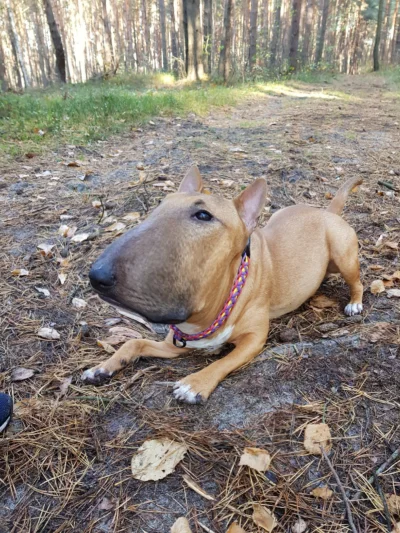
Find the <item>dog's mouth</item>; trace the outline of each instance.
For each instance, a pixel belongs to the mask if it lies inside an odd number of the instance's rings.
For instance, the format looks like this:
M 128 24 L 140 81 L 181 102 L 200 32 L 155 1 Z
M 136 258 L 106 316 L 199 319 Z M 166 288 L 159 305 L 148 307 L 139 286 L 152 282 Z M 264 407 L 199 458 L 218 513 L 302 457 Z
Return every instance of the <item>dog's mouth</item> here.
M 160 330 L 167 331 L 170 324 L 178 324 L 182 322 L 181 320 L 170 319 L 167 321 L 157 321 L 157 322 L 149 320 L 148 318 L 134 310 L 112 298 L 96 291 L 98 295 L 102 300 L 116 308 L 119 313 L 133 320 L 142 324 L 154 332 L 158 333 L 163 332 Z

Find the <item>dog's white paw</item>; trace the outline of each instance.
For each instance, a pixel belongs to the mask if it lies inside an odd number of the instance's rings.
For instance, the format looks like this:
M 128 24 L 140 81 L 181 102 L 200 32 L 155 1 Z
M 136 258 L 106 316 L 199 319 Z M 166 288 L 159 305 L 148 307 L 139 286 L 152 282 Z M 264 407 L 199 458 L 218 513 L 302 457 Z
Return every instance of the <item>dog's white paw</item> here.
M 203 399 L 201 395 L 192 391 L 191 386 L 180 382 L 175 382 L 173 394 L 176 399 L 187 403 L 194 404 L 201 403 Z
M 363 305 L 359 303 L 350 303 L 345 307 L 344 312 L 347 316 L 353 316 L 359 314 L 361 314 L 363 309 Z
M 82 375 L 81 378 L 83 382 L 92 384 L 99 385 L 105 382 L 111 378 L 112 374 L 107 371 L 103 368 L 97 368 L 96 367 L 85 370 Z

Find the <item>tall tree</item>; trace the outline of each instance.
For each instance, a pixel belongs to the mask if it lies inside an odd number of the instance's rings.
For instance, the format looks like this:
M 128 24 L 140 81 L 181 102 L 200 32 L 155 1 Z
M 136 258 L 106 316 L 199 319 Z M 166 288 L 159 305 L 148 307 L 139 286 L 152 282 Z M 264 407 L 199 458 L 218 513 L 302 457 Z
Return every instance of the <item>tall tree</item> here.
M 161 34 L 162 50 L 162 63 L 164 71 L 168 71 L 168 63 L 167 46 L 166 27 L 166 23 L 165 4 L 164 0 L 159 0 L 160 25 Z
M 270 55 L 270 66 L 275 67 L 277 63 L 278 44 L 280 35 L 281 23 L 281 12 L 282 0 L 275 0 L 275 5 L 272 35 L 270 50 L 271 50 Z
M 18 70 L 17 70 L 20 81 L 20 87 L 30 87 L 31 83 L 30 77 L 27 69 L 25 63 L 22 51 L 15 21 L 14 14 L 9 1 L 7 5 L 7 10 L 9 22 L 10 30 L 10 37 L 14 53 L 18 67 Z M 21 79 L 20 71 L 23 74 Z
M 329 12 L 329 4 L 330 0 L 322 0 L 322 13 L 320 29 L 318 37 L 316 52 L 315 61 L 316 64 L 320 64 L 323 54 L 327 24 Z
M 298 55 L 299 33 L 301 10 L 301 0 L 292 0 L 292 14 L 290 36 L 289 64 L 290 69 L 296 72 L 298 65 Z
M 204 64 L 206 72 L 211 75 L 212 64 L 212 60 L 211 53 L 212 49 L 213 31 L 213 4 L 212 0 L 203 0 L 203 30 L 204 42 L 205 60 Z
M 66 61 L 64 48 L 60 32 L 55 18 L 51 0 L 44 0 L 44 7 L 47 21 L 49 29 L 55 52 L 56 60 L 56 65 L 59 77 L 62 82 L 66 84 Z
M 232 37 L 232 29 L 233 7 L 233 0 L 225 0 L 224 19 L 224 36 L 221 43 L 221 47 L 219 61 L 219 73 L 223 78 L 226 83 L 228 81 L 231 67 L 231 59 Z
M 381 38 L 382 26 L 384 7 L 384 0 L 379 0 L 378 12 L 378 16 L 376 30 L 374 47 L 373 54 L 373 67 L 374 71 L 378 71 L 380 66 L 379 64 L 380 52 L 380 42 Z
M 170 28 L 171 34 L 171 44 L 172 62 L 172 66 L 173 72 L 177 75 L 179 71 L 179 64 L 178 60 L 179 60 L 178 32 L 176 22 L 176 15 L 175 0 L 170 0 L 170 14 L 171 24 Z
M 307 0 L 305 8 L 305 15 L 303 35 L 302 48 L 301 52 L 302 56 L 302 62 L 304 66 L 309 60 L 310 56 L 310 46 L 312 35 L 313 28 L 314 8 L 314 0 Z
M 249 47 L 249 67 L 251 72 L 256 61 L 257 47 L 257 34 L 258 30 L 257 26 L 258 6 L 258 0 L 251 0 L 250 19 Z
M 183 18 L 185 38 L 185 58 L 187 78 L 192 81 L 198 80 L 204 77 L 203 57 L 202 48 L 203 43 L 200 20 L 200 0 L 183 0 Z
M 391 61 L 395 61 L 396 57 L 396 41 L 398 46 L 397 50 L 400 50 L 400 4 L 399 0 L 396 0 L 395 6 L 393 14 L 393 18 L 391 32 L 391 41 L 392 41 L 390 57 Z M 397 27 L 397 32 L 395 31 Z
M 268 30 L 269 19 L 268 12 L 268 0 L 262 0 L 261 17 L 261 33 L 260 54 L 262 57 L 262 62 L 265 67 L 267 63 L 268 49 L 268 43 L 269 39 Z

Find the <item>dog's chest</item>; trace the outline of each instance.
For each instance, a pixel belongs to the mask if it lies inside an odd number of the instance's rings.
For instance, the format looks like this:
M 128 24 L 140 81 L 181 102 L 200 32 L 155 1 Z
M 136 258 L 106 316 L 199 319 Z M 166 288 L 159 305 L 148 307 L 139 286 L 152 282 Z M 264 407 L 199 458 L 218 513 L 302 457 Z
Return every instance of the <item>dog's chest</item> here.
M 231 325 L 226 327 L 219 333 L 217 335 L 210 338 L 207 338 L 194 341 L 187 341 L 186 346 L 191 348 L 198 349 L 203 349 L 212 351 L 219 348 L 228 341 L 231 336 L 232 332 L 233 332 L 234 326 Z

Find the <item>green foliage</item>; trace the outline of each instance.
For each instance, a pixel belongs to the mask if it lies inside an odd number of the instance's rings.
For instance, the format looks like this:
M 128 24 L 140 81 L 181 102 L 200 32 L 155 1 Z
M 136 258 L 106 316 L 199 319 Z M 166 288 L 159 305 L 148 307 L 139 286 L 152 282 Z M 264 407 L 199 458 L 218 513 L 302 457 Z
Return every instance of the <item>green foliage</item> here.
M 178 114 L 193 112 L 200 115 L 205 113 L 210 107 L 233 104 L 245 92 L 245 88 L 227 88 L 219 86 L 203 85 L 186 86 L 177 84 L 171 75 L 163 74 L 149 78 L 133 76 L 120 76 L 103 81 L 77 85 L 71 85 L 39 91 L 31 91 L 24 94 L 4 93 L 0 100 L 0 152 L 15 153 L 19 145 L 20 153 L 33 145 L 35 150 L 64 143 L 83 144 L 125 131 L 144 122 L 154 116 Z M 40 135 L 39 130 L 46 133 Z

